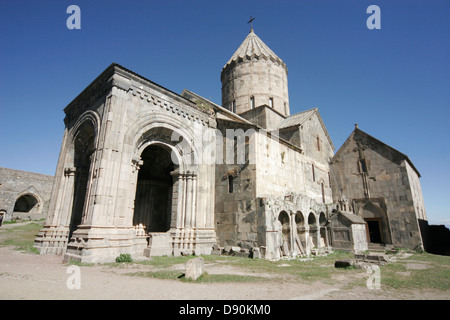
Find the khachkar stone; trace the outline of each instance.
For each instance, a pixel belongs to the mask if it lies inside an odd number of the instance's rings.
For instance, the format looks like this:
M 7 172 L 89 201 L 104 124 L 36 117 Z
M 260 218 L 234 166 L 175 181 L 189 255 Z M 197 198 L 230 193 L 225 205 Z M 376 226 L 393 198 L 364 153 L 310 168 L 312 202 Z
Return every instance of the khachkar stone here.
M 255 34 L 252 27 L 248 35 L 230 59 L 223 68 L 221 73 L 222 89 L 222 106 L 238 114 L 248 111 L 262 105 L 266 105 L 272 108 L 284 116 L 289 116 L 289 105 L 287 75 L 288 71 L 285 63 Z

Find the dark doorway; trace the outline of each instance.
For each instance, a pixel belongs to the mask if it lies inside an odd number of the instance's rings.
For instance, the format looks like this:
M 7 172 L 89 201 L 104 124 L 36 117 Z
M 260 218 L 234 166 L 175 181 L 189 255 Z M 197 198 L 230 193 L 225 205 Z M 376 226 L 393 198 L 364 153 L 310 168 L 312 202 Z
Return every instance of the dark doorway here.
M 88 188 L 89 174 L 91 162 L 91 157 L 94 151 L 94 144 L 95 132 L 91 123 L 87 122 L 79 129 L 74 142 L 74 165 L 75 169 L 74 182 L 74 192 L 72 208 L 72 214 L 69 229 L 69 240 L 73 233 L 82 222 L 87 191 Z
M 383 243 L 381 236 L 380 227 L 380 221 L 378 220 L 366 220 L 368 229 L 369 239 L 371 243 Z
M 35 197 L 29 194 L 28 195 L 24 195 L 18 198 L 15 203 L 13 212 L 27 212 L 31 211 L 36 204 L 37 206 L 38 201 Z
M 159 146 L 151 145 L 142 152 L 141 157 L 143 164 L 139 170 L 135 201 L 135 206 L 133 220 L 133 225 L 141 224 L 145 226 L 147 232 L 165 232 L 170 229 L 171 209 L 173 182 L 170 172 L 174 170 L 174 165 L 172 161 L 170 152 Z

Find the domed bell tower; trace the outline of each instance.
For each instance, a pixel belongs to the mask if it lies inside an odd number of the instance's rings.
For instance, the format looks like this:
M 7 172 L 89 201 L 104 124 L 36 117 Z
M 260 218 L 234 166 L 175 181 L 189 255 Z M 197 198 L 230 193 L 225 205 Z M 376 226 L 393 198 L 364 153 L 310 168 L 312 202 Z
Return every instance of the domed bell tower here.
M 290 115 L 287 77 L 288 71 L 285 63 L 255 34 L 252 27 L 248 35 L 221 71 L 222 93 L 222 106 L 238 114 L 242 114 L 264 105 L 274 110 L 282 116 L 286 117 Z

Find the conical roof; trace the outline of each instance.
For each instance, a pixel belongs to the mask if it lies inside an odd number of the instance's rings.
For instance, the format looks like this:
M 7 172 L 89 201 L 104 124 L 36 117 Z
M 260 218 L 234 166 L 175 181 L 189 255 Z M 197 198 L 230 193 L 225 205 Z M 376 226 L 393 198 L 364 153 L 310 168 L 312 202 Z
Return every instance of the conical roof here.
M 250 31 L 250 32 L 236 51 L 226 64 L 224 67 L 225 68 L 232 63 L 237 61 L 246 57 L 250 58 L 254 56 L 259 58 L 264 57 L 273 61 L 281 64 L 286 69 L 286 65 L 261 39 L 254 33 L 253 28 Z

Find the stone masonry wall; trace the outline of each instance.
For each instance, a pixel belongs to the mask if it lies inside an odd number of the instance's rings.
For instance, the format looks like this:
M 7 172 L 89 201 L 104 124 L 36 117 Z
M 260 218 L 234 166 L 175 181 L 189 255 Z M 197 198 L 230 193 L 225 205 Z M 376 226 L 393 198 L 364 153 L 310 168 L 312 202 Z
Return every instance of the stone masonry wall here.
M 258 60 L 253 58 L 250 60 L 245 60 L 237 64 L 233 67 L 228 67 L 222 74 L 222 106 L 231 110 L 231 104 L 234 99 L 236 102 L 236 112 L 239 114 L 251 109 L 250 102 L 250 97 L 254 96 L 255 102 L 255 106 L 265 105 L 269 105 L 269 99 L 273 98 L 273 108 L 283 115 L 289 115 L 289 102 L 288 93 L 287 74 L 282 65 L 274 63 L 270 60 Z
M 404 158 L 396 151 L 367 137 L 367 135 L 357 131 L 343 146 L 333 159 L 332 168 L 332 179 L 333 196 L 336 203 L 343 194 L 352 203 L 355 214 L 362 215 L 363 207 L 368 203 L 381 203 L 381 209 L 385 210 L 386 218 L 389 224 L 384 226 L 391 239 L 386 239 L 391 245 L 414 249 L 422 244 L 416 213 L 414 207 L 414 201 L 411 192 L 408 174 Z M 359 141 L 362 146 L 367 168 L 367 191 L 364 186 L 364 179 L 359 162 L 358 145 L 355 141 Z M 369 192 L 368 198 L 364 193 Z M 385 204 L 386 208 L 382 208 Z
M 16 218 L 28 218 L 37 219 L 44 218 L 48 207 L 48 202 L 50 198 L 54 177 L 52 176 L 12 169 L 4 168 L 0 168 L 0 211 L 6 212 L 5 220 L 8 220 Z M 31 195 L 37 200 L 37 204 L 28 212 L 13 212 L 16 201 L 23 195 Z

